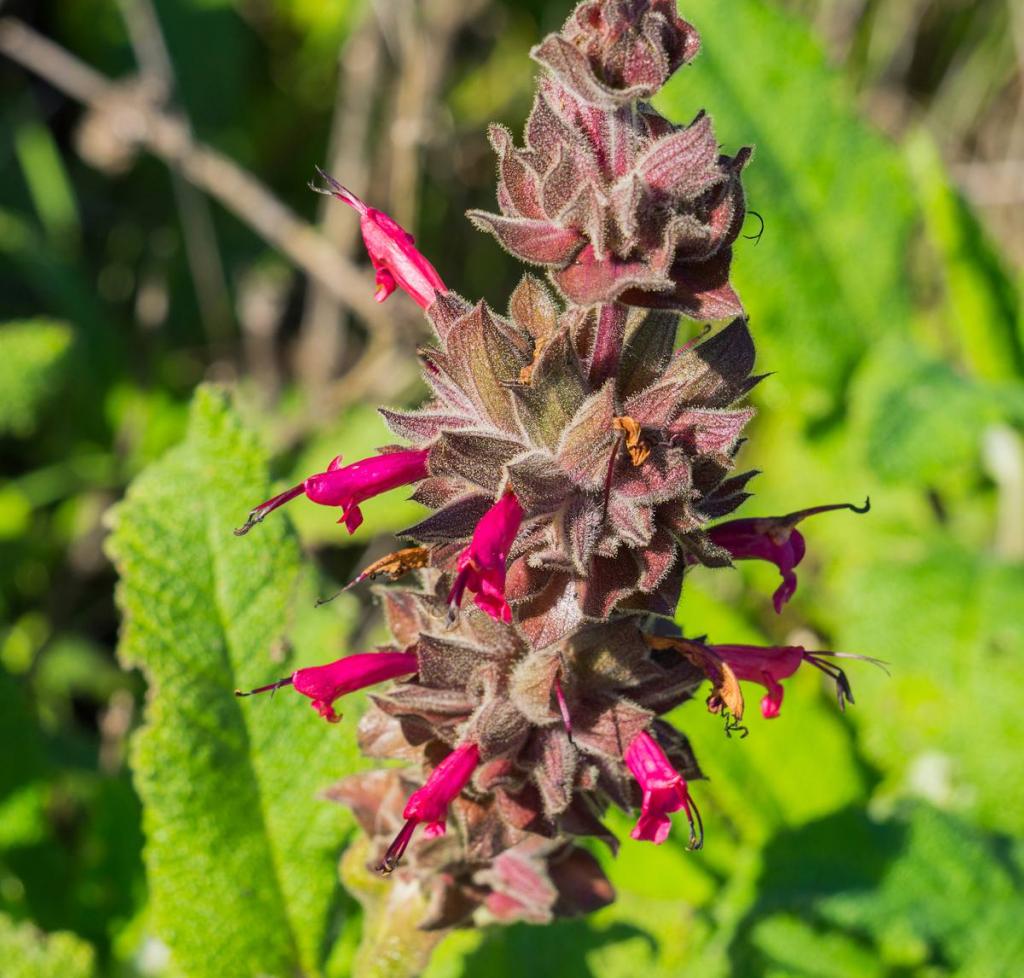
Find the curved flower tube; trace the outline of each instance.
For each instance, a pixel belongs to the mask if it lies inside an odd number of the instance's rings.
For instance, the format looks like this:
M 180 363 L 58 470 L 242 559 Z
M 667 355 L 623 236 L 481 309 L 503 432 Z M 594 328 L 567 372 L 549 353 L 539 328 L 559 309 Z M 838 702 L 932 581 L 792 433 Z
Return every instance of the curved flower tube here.
M 475 743 L 466 743 L 457 748 L 434 769 L 424 785 L 411 795 L 403 812 L 406 822 L 388 849 L 377 871 L 386 875 L 394 870 L 409 844 L 417 825 L 425 822 L 425 833 L 429 839 L 446 834 L 447 808 L 467 784 L 480 760 L 479 750 Z
M 377 291 L 375 295 L 376 302 L 383 302 L 400 286 L 423 310 L 430 307 L 439 293 L 448 292 L 447 288 L 434 267 L 414 245 L 414 238 L 387 214 L 369 206 L 318 167 L 317 172 L 328 185 L 325 189 L 311 185 L 316 191 L 339 199 L 357 211 L 364 243 L 376 273 Z
M 680 810 L 685 812 L 690 828 L 689 849 L 700 849 L 703 844 L 703 824 L 698 808 L 689 793 L 686 781 L 673 767 L 662 749 L 650 734 L 642 732 L 633 739 L 623 756 L 627 766 L 642 787 L 643 797 L 641 814 L 631 833 L 633 839 L 653 842 L 659 845 L 665 841 L 671 828 L 670 813 Z
M 358 504 L 388 490 L 420 481 L 427 477 L 428 449 L 418 450 L 403 450 L 374 456 L 346 466 L 341 465 L 342 457 L 338 456 L 330 463 L 325 471 L 308 477 L 304 482 L 268 500 L 252 510 L 243 526 L 235 530 L 235 535 L 242 536 L 265 519 L 268 514 L 303 493 L 312 501 L 323 505 L 340 507 L 342 511 L 339 521 L 352 533 L 362 524 L 364 518 Z
M 298 669 L 290 676 L 273 683 L 244 692 L 236 689 L 235 696 L 248 696 L 266 692 L 274 692 L 281 687 L 292 686 L 298 692 L 310 698 L 312 708 L 329 722 L 338 722 L 342 717 L 333 710 L 333 703 L 344 694 L 418 671 L 417 655 L 412 652 L 377 652 L 352 655 L 324 665 Z
M 713 542 L 727 550 L 734 559 L 761 559 L 776 565 L 783 579 L 773 595 L 773 604 L 776 612 L 781 613 L 783 607 L 791 598 L 797 589 L 797 578 L 795 570 L 805 555 L 806 545 L 803 535 L 796 529 L 797 523 L 810 516 L 831 511 L 847 509 L 859 514 L 867 513 L 871 506 L 868 499 L 862 508 L 851 504 L 831 504 L 814 507 L 778 517 L 743 518 L 729 521 L 710 528 L 708 535 Z
M 466 590 L 476 593 L 474 603 L 493 618 L 507 623 L 511 621 L 511 611 L 504 594 L 508 553 L 521 525 L 524 512 L 513 492 L 506 492 L 481 519 L 474 532 L 470 545 L 464 549 L 458 560 L 457 571 L 448 599 L 450 617 L 453 621 Z

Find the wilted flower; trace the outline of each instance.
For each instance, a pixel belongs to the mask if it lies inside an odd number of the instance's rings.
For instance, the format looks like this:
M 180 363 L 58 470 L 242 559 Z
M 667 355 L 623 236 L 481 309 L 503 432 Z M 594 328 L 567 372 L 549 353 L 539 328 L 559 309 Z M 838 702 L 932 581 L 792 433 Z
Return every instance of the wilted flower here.
M 625 753 L 626 764 L 643 789 L 642 812 L 631 834 L 632 839 L 664 843 L 671 828 L 670 813 L 680 810 L 684 810 L 690 826 L 689 848 L 701 848 L 703 841 L 703 827 L 699 811 L 689 794 L 686 780 L 671 764 L 661 747 L 647 732 L 642 732 L 633 739 Z
M 854 696 L 845 672 L 831 660 L 842 658 L 867 661 L 884 669 L 884 662 L 865 656 L 821 650 L 809 652 L 801 646 L 777 646 L 765 647 L 746 645 L 710 645 L 711 651 L 729 665 L 738 680 L 760 683 L 768 691 L 761 701 L 761 713 L 767 720 L 779 716 L 784 693 L 781 681 L 793 675 L 803 662 L 807 662 L 828 675 L 835 683 L 839 706 L 844 709 L 846 702 L 854 703 Z
M 400 450 L 376 456 L 345 466 L 341 465 L 342 457 L 338 456 L 330 463 L 325 471 L 308 477 L 304 482 L 272 498 L 251 511 L 244 525 L 235 531 L 236 535 L 242 536 L 264 519 L 269 513 L 303 493 L 312 501 L 323 505 L 340 507 L 342 512 L 338 522 L 343 522 L 352 534 L 364 521 L 358 504 L 386 491 L 420 481 L 427 477 L 428 450 Z
M 316 191 L 339 199 L 355 209 L 359 215 L 362 236 L 376 274 L 377 290 L 375 300 L 382 303 L 398 286 L 405 290 L 421 308 L 426 309 L 433 303 L 438 294 L 446 292 L 447 288 L 434 267 L 415 246 L 414 238 L 388 215 L 368 205 L 318 167 L 318 173 L 328 184 L 328 188 L 312 187 Z
M 246 692 L 236 690 L 236 696 L 246 696 L 273 691 L 290 685 L 298 692 L 310 698 L 312 707 L 329 722 L 337 722 L 341 718 L 333 711 L 333 703 L 345 694 L 417 671 L 417 658 L 414 652 L 377 652 L 348 656 L 328 664 L 298 669 L 291 676 Z

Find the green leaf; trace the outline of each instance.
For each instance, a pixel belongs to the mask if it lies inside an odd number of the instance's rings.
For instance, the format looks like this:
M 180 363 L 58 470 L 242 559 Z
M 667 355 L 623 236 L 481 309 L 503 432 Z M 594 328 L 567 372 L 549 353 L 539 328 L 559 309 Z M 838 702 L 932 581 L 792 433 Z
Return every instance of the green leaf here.
M 785 967 L 784 974 L 812 978 L 877 978 L 886 972 L 871 951 L 858 945 L 852 938 L 837 932 L 820 933 L 800 919 L 783 914 L 765 919 L 755 927 L 752 936 L 753 943 L 774 962 Z
M 72 934 L 61 932 L 45 935 L 30 924 L 17 924 L 5 915 L 0 914 L 0 961 L 2 965 L 4 978 L 91 978 L 95 973 L 94 952 L 88 944 Z
M 67 324 L 40 319 L 14 322 L 0 326 L 0 434 L 29 435 L 34 429 L 38 413 L 48 398 L 56 393 L 60 377 L 60 371 L 71 346 L 72 334 Z
M 1005 839 L 983 833 L 963 821 L 922 803 L 902 807 L 880 824 L 850 809 L 776 838 L 768 850 L 756 901 L 734 953 L 734 973 L 783 974 L 813 978 L 860 978 L 873 975 L 950 974 L 978 976 L 1018 974 L 1024 964 L 1024 938 L 1017 923 L 1024 909 L 1019 883 L 1020 863 L 1012 858 Z M 846 845 L 822 859 L 821 845 L 831 839 L 845 840 Z M 943 971 L 931 972 L 916 969 L 942 963 Z
M 718 139 L 729 152 L 746 143 L 755 145 L 754 159 L 743 175 L 750 207 L 762 216 L 766 227 L 759 243 L 739 239 L 734 260 L 734 280 L 752 318 L 759 349 L 759 363 L 770 370 L 793 366 L 760 393 L 779 409 L 825 416 L 841 404 L 842 384 L 871 340 L 906 328 L 910 310 L 906 274 L 906 246 L 913 226 L 914 200 L 900 155 L 859 118 L 854 100 L 838 73 L 830 69 L 816 40 L 802 22 L 763 0 L 689 0 L 685 17 L 701 29 L 703 50 L 693 66 L 678 72 L 655 103 L 673 119 L 688 122 L 700 107 L 712 114 Z M 747 234 L 759 230 L 756 218 L 747 219 Z
M 867 754 L 886 774 L 883 791 L 921 795 L 940 805 L 971 814 L 982 825 L 1011 832 L 1024 832 L 1024 784 L 1012 745 L 1024 740 L 1024 720 L 1019 707 L 1024 695 L 1024 619 L 1020 613 L 1024 582 L 1024 566 L 999 562 L 931 536 L 915 542 L 929 554 L 923 559 L 894 559 L 847 573 L 843 581 L 838 647 L 877 655 L 891 662 L 892 678 L 868 669 L 857 677 L 858 702 L 869 708 L 851 711 Z
M 884 481 L 943 487 L 954 477 L 972 479 L 980 463 L 985 427 L 1008 415 L 1023 411 L 1024 389 L 1009 383 L 1000 390 L 956 371 L 947 362 L 922 356 L 907 344 L 896 342 L 880 345 L 857 375 L 857 400 L 863 403 L 864 454 L 871 467 Z
M 924 132 L 918 132 L 907 142 L 906 155 L 915 177 L 914 185 L 921 203 L 927 234 L 939 258 L 939 270 L 946 293 L 948 316 L 960 357 L 977 376 L 993 380 L 1006 380 L 1024 373 L 1023 336 L 1016 335 L 1022 314 L 1021 297 L 996 247 L 986 236 L 982 224 L 949 180 L 934 142 Z
M 219 391 L 200 387 L 193 404 L 186 441 L 138 477 L 116 512 L 109 549 L 121 577 L 117 599 L 126 619 L 118 654 L 125 666 L 141 666 L 150 684 L 145 725 L 132 742 L 132 769 L 144 807 L 145 857 L 155 929 L 171 950 L 177 968 L 190 977 L 319 975 L 329 953 L 341 906 L 336 861 L 348 818 L 316 798 L 317 792 L 357 764 L 352 722 L 328 727 L 286 689 L 275 697 L 236 700 L 233 689 L 254 687 L 291 672 L 296 666 L 339 656 L 341 629 L 325 625 L 350 611 L 352 604 L 340 602 L 313 614 L 311 581 L 300 579 L 298 549 L 285 517 L 268 522 L 243 540 L 232 536 L 239 509 L 268 493 L 265 457 Z M 289 655 L 286 631 L 298 634 L 298 651 Z

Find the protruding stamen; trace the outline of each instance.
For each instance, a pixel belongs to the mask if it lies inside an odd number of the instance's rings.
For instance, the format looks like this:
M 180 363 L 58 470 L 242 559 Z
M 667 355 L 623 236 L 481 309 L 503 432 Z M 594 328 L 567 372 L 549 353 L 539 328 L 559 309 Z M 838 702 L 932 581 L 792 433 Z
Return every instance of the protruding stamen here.
M 765 223 L 763 218 L 760 213 L 751 209 L 747 212 L 760 222 L 760 230 L 755 234 L 744 234 L 743 237 L 749 240 L 754 240 L 755 247 L 758 244 L 765 230 Z
M 284 687 L 292 685 L 293 681 L 293 677 L 285 677 L 275 682 L 247 691 L 236 689 L 233 694 L 237 697 L 244 697 L 269 692 L 273 693 L 277 690 Z
M 845 710 L 846 703 L 855 704 L 852 688 L 845 671 L 833 663 L 821 658 L 823 655 L 829 659 L 843 658 L 868 662 L 876 666 L 889 675 L 887 664 L 883 660 L 857 654 L 826 651 L 816 651 L 812 653 L 805 652 L 803 658 L 831 678 L 836 685 L 836 693 L 840 709 Z
M 689 836 L 688 849 L 693 851 L 702 849 L 704 842 L 704 828 L 700 811 L 693 797 L 687 792 L 687 799 L 688 803 L 685 807 L 685 813 L 689 822 Z
M 256 525 L 262 522 L 269 513 L 305 492 L 304 482 L 300 484 L 268 500 L 250 512 L 246 521 L 242 526 L 234 530 L 234 535 L 239 536 L 245 535 Z
M 307 184 L 310 190 L 322 195 L 336 197 L 354 208 L 360 215 L 367 211 L 367 206 L 363 201 L 323 170 L 320 166 L 316 165 L 315 169 L 320 177 L 328 186 L 319 186 L 312 181 Z
M 375 868 L 376 872 L 386 876 L 391 874 L 398 865 L 408 846 L 418 823 L 417 819 L 408 819 L 396 837 L 387 850 L 383 859 Z
M 795 523 L 808 517 L 828 512 L 843 510 L 848 510 L 859 515 L 867 514 L 871 508 L 870 497 L 866 497 L 865 502 L 861 506 L 851 503 L 842 503 L 826 504 L 801 510 L 783 518 Z

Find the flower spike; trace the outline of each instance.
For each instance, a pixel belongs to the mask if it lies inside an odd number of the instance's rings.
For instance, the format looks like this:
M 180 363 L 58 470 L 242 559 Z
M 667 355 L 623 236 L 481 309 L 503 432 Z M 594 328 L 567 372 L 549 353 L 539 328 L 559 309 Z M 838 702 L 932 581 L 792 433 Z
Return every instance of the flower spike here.
M 632 838 L 661 844 L 685 815 L 690 849 L 703 845 L 702 817 L 686 782 L 702 776 L 687 737 L 664 719 L 710 684 L 706 706 L 731 733 L 746 734 L 743 687 L 753 681 L 764 717 L 779 716 L 787 678 L 805 662 L 831 679 L 841 706 L 853 701 L 841 654 L 789 646 L 710 645 L 673 625 L 688 566 L 720 567 L 745 558 L 770 561 L 782 578 L 772 583 L 776 611 L 792 597 L 806 547 L 800 522 L 813 514 L 858 506 L 824 506 L 762 519 L 736 519 L 754 472 L 737 467 L 752 411 L 746 396 L 761 381 L 754 336 L 731 278 L 732 259 L 752 246 L 741 238 L 747 211 L 742 178 L 752 150 L 724 149 L 706 112 L 681 125 L 662 117 L 651 100 L 673 72 L 696 56 L 700 37 L 677 13 L 677 0 L 580 0 L 564 25 L 531 50 L 540 77 L 522 138 L 497 124 L 488 131 L 499 169 L 494 212 L 470 211 L 470 221 L 539 271 L 524 276 L 501 306 L 451 291 L 401 226 L 321 171 L 314 189 L 356 210 L 381 301 L 401 288 L 423 309 L 431 335 L 416 350 L 428 395 L 421 404 L 379 409 L 396 440 L 406 446 L 345 466 L 340 460 L 254 509 L 241 534 L 299 495 L 338 509 L 350 532 L 360 525 L 362 501 L 404 484 L 431 514 L 401 533 L 403 547 L 367 565 L 347 587 L 378 577 L 393 583 L 375 588 L 394 646 L 295 673 L 252 694 L 293 686 L 329 721 L 338 696 L 376 681 L 396 680 L 372 695 L 357 734 L 367 757 L 423 765 L 418 775 L 396 765 L 361 772 L 328 789 L 328 796 L 351 807 L 368 836 L 378 871 L 403 877 L 387 901 L 389 935 L 410 926 L 437 933 L 490 920 L 540 922 L 605 906 L 615 893 L 580 837 L 617 842 L 601 817 L 610 805 L 636 809 Z M 688 601 L 682 611 L 689 627 L 698 616 Z M 692 320 L 680 347 L 680 313 Z M 449 815 L 458 828 L 443 839 Z
M 445 835 L 448 805 L 462 792 L 480 761 L 479 749 L 474 743 L 466 743 L 457 748 L 436 767 L 424 785 L 411 795 L 403 812 L 406 822 L 388 849 L 377 870 L 384 875 L 390 874 L 398 864 L 408 845 L 418 824 L 425 823 L 425 833 L 429 839 Z
M 688 849 L 700 849 L 703 845 L 703 825 L 699 810 L 689 793 L 684 776 L 674 769 L 661 747 L 648 732 L 641 732 L 632 741 L 626 751 L 624 758 L 627 766 L 642 787 L 643 797 L 641 814 L 631 833 L 633 839 L 653 842 L 659 845 L 666 840 L 672 825 L 668 814 L 683 809 L 689 822 L 690 832 Z
M 826 512 L 846 509 L 858 514 L 867 513 L 870 509 L 870 499 L 861 507 L 848 503 L 823 505 L 802 510 L 780 517 L 743 518 L 729 521 L 711 528 L 708 532 L 711 541 L 727 550 L 734 559 L 759 559 L 769 561 L 777 566 L 783 579 L 773 596 L 774 608 L 778 614 L 796 591 L 797 581 L 795 570 L 805 555 L 806 547 L 804 536 L 795 528 L 798 523 L 810 516 Z
M 332 461 L 324 472 L 312 475 L 302 483 L 272 498 L 251 511 L 245 523 L 233 532 L 238 536 L 244 535 L 273 511 L 303 493 L 312 501 L 323 505 L 340 507 L 342 511 L 339 523 L 343 522 L 351 534 L 363 523 L 363 516 L 358 504 L 386 491 L 420 481 L 427 477 L 427 463 L 429 449 L 397 451 L 376 456 L 342 467 L 340 455 Z
M 310 188 L 316 192 L 339 199 L 357 211 L 364 243 L 376 273 L 377 291 L 375 296 L 376 302 L 383 302 L 400 286 L 423 309 L 430 308 L 439 293 L 448 292 L 447 288 L 434 267 L 414 245 L 414 237 L 386 214 L 369 206 L 317 166 L 317 173 L 329 186 L 321 187 L 311 183 Z
M 333 710 L 334 701 L 348 693 L 398 677 L 415 673 L 418 669 L 417 654 L 410 652 L 378 652 L 352 655 L 328 664 L 299 669 L 290 676 L 273 683 L 247 691 L 235 690 L 235 696 L 243 697 L 268 692 L 291 685 L 300 693 L 310 698 L 312 707 L 329 722 L 338 722 L 342 717 Z
M 521 525 L 524 513 L 515 495 L 508 490 L 488 511 L 478 523 L 469 546 L 465 548 L 458 559 L 456 576 L 448 596 L 449 620 L 454 621 L 466 589 L 476 593 L 474 601 L 479 608 L 495 619 L 508 623 L 511 619 L 511 612 L 504 593 L 508 553 Z

